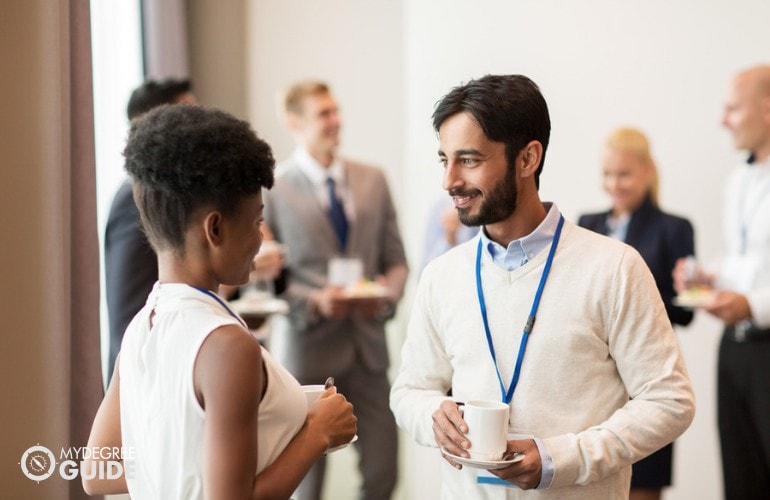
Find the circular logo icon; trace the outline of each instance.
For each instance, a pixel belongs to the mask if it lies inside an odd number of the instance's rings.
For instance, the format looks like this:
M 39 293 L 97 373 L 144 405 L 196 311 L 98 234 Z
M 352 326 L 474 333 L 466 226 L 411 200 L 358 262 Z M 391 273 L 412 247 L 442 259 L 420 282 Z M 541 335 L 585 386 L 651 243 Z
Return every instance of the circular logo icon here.
M 22 456 L 20 464 L 23 473 L 31 480 L 39 482 L 48 478 L 53 474 L 56 464 L 54 454 L 47 448 L 38 444 L 27 449 Z

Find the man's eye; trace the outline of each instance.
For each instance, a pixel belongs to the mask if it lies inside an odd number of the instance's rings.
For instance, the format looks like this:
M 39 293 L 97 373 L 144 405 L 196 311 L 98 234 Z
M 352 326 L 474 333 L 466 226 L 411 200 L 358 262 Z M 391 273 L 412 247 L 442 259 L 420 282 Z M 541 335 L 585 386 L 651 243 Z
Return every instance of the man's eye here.
M 476 165 L 479 161 L 478 159 L 474 158 L 461 158 L 461 164 L 467 166 L 471 166 Z
M 447 159 L 442 157 L 439 158 L 439 163 L 444 167 L 448 166 L 447 165 Z

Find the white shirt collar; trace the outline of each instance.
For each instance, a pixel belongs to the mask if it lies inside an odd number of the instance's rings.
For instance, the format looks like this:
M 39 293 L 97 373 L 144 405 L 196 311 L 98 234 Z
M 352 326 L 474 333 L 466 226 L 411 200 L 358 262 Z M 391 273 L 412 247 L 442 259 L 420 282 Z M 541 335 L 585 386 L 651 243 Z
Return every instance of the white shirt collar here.
M 325 183 L 327 177 L 331 176 L 337 185 L 345 185 L 345 172 L 342 162 L 337 158 L 335 158 L 329 168 L 325 168 L 316 160 L 309 153 L 305 147 L 298 146 L 293 154 L 294 160 L 298 166 L 308 177 L 314 185 L 321 185 Z

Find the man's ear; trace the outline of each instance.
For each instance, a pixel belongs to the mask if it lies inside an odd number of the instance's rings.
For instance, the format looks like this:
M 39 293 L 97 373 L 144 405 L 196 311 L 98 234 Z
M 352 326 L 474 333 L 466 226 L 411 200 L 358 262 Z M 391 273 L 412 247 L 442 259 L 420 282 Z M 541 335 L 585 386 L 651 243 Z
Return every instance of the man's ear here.
M 291 112 L 286 112 L 283 116 L 285 125 L 292 132 L 297 132 L 300 128 L 301 122 L 301 118 L 298 114 Z
M 770 95 L 766 95 L 762 100 L 761 107 L 760 107 L 762 115 L 766 124 L 770 124 Z
M 212 247 L 216 247 L 222 245 L 223 229 L 223 218 L 221 213 L 217 211 L 212 211 L 207 214 L 203 220 L 203 228 L 206 239 Z
M 520 165 L 520 177 L 528 177 L 533 176 L 538 169 L 543 155 L 543 149 L 542 145 L 539 141 L 533 140 L 523 147 L 520 152 L 517 159 Z

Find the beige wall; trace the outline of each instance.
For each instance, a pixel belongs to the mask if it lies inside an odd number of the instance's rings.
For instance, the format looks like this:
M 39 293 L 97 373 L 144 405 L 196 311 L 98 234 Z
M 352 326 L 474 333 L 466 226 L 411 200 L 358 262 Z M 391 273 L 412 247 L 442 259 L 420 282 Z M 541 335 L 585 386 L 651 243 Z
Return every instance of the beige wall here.
M 246 75 L 248 115 L 257 131 L 272 145 L 277 159 L 285 158 L 293 149 L 292 140 L 277 114 L 277 97 L 284 88 L 297 79 L 318 78 L 328 82 L 339 102 L 342 123 L 341 146 L 343 153 L 353 158 L 380 165 L 394 184 L 392 188 L 395 198 L 400 198 L 399 183 L 403 176 L 403 100 L 404 92 L 403 67 L 403 28 L 401 3 L 396 1 L 354 2 L 347 0 L 325 0 L 321 2 L 301 0 L 248 1 L 246 16 Z
M 245 30 L 246 24 L 246 0 L 228 0 L 223 2 L 205 1 L 188 1 L 188 30 L 190 42 L 191 78 L 193 82 L 195 94 L 204 105 L 221 108 L 242 119 L 247 119 L 246 56 Z
M 55 209 L 62 202 L 62 171 L 56 167 L 68 147 L 62 119 L 64 113 L 60 84 L 67 70 L 66 62 L 59 59 L 62 41 L 68 38 L 58 19 L 68 17 L 57 2 L 33 0 L 5 3 L 0 21 L 0 50 L 4 67 L 0 93 L 3 103 L 0 138 L 3 166 L 0 170 L 0 225 L 4 234 L 0 254 L 4 285 L 1 290 L 3 346 L 0 350 L 0 373 L 3 410 L 0 452 L 0 482 L 4 498 L 66 498 L 66 487 L 59 481 L 47 481 L 37 484 L 24 477 L 18 465 L 23 451 L 39 442 L 52 448 L 66 444 L 69 424 L 68 407 L 68 384 L 66 356 L 68 345 L 63 334 L 68 319 L 62 295 L 66 271 L 62 219 Z
M 4 163 L 0 173 L 0 225 L 4 234 L 0 255 L 4 285 L 1 290 L 3 346 L 0 352 L 3 414 L 0 429 L 0 494 L 3 498 L 48 499 L 80 498 L 84 495 L 78 482 L 67 482 L 57 474 L 39 484 L 24 477 L 19 466 L 24 450 L 38 444 L 48 447 L 58 460 L 61 448 L 84 445 L 101 391 L 98 369 L 98 276 L 93 175 L 93 125 L 91 115 L 91 96 L 88 3 L 81 0 L 30 0 L 5 3 L 0 21 L 0 50 L 4 76 L 0 81 L 0 149 Z

